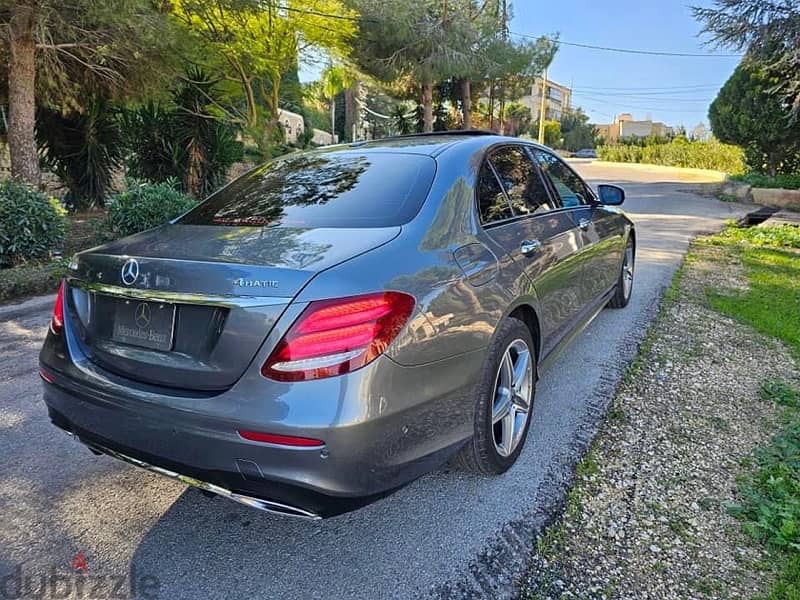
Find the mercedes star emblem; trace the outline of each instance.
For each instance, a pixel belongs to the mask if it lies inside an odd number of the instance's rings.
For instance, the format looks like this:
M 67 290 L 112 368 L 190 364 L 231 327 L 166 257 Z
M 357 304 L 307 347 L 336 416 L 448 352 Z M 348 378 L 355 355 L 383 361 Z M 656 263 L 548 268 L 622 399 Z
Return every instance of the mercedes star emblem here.
M 150 323 L 151 319 L 150 306 L 146 303 L 140 303 L 137 307 L 135 313 L 135 321 L 137 326 L 141 329 L 146 328 Z
M 121 278 L 123 283 L 127 285 L 133 285 L 136 281 L 139 275 L 139 267 L 138 262 L 132 258 L 125 262 L 121 270 Z

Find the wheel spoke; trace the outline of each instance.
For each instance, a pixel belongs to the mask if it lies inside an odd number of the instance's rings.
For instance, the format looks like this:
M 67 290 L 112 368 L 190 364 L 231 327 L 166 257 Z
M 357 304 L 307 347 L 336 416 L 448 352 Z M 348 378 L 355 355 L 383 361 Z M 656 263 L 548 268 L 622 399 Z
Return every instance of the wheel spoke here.
M 516 362 L 513 366 L 513 387 L 518 390 L 526 383 L 527 372 L 530 365 L 530 354 L 527 350 L 518 354 Z
M 511 388 L 514 383 L 514 366 L 508 349 L 504 354 L 501 364 L 500 379 L 502 387 Z
M 506 455 L 509 455 L 512 451 L 514 447 L 514 438 L 516 419 L 516 408 L 514 405 L 510 405 L 509 409 L 503 418 L 502 423 L 502 438 L 501 445 Z
M 495 397 L 495 401 L 493 406 L 492 423 L 495 424 L 506 416 L 512 405 L 513 395 L 510 389 L 506 387 L 498 387 Z

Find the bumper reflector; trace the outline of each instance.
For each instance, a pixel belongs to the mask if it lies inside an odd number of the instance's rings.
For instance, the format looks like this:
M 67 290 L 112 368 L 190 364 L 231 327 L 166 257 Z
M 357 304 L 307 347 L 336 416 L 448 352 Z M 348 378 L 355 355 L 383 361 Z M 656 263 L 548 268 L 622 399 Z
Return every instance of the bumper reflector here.
M 310 438 L 274 434 L 242 430 L 238 430 L 238 434 L 244 439 L 252 441 L 294 447 L 303 447 L 307 448 L 324 446 L 324 442 L 321 440 Z

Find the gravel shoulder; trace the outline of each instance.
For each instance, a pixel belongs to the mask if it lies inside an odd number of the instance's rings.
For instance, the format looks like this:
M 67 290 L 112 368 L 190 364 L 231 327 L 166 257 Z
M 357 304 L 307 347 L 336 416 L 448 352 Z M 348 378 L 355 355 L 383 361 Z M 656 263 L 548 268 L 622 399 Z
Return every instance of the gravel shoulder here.
M 766 443 L 777 428 L 778 408 L 758 396 L 761 383 L 768 378 L 798 381 L 798 369 L 786 347 L 710 309 L 705 300 L 707 288 L 736 292 L 746 285 L 741 263 L 723 248 L 706 245 L 695 245 L 665 298 L 662 309 L 642 344 L 641 352 L 624 377 L 594 443 L 577 468 L 563 514 L 541 538 L 518 597 L 524 598 L 748 598 L 766 592 L 772 573 L 766 552 L 743 534 L 739 522 L 727 513 L 726 505 L 736 502 L 736 483 L 755 447 Z

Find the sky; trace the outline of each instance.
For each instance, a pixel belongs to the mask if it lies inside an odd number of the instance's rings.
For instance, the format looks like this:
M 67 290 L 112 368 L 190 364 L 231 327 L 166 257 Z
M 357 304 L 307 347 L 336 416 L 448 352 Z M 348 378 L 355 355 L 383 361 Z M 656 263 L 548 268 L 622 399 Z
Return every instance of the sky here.
M 635 119 L 651 118 L 673 126 L 682 125 L 689 131 L 700 122 L 708 124 L 708 106 L 740 60 L 727 49 L 717 49 L 704 45 L 705 38 L 700 37 L 701 26 L 691 15 L 691 5 L 709 6 L 711 0 L 570 0 L 510 0 L 514 17 L 510 25 L 510 32 L 536 37 L 557 34 L 565 42 L 638 50 L 728 55 L 723 57 L 688 57 L 636 55 L 561 45 L 548 72 L 549 79 L 573 88 L 572 105 L 584 108 L 593 123 L 610 123 L 618 113 L 631 113 Z M 300 77 L 303 82 L 318 78 L 320 65 L 301 64 Z M 387 8 L 393 0 L 386 0 Z
M 595 123 L 610 123 L 616 113 L 629 112 L 636 119 L 650 118 L 672 125 L 684 125 L 689 131 L 700 122 L 708 123 L 708 106 L 740 60 L 727 49 L 716 49 L 702 44 L 707 38 L 700 37 L 701 25 L 693 19 L 689 2 L 678 0 L 516 0 L 513 4 L 514 16 L 510 26 L 511 32 L 536 36 L 559 33 L 561 41 L 620 48 L 671 52 L 727 54 L 727 57 L 685 57 L 634 55 L 561 45 L 548 72 L 548 78 L 573 88 L 573 106 L 581 106 Z M 710 1 L 694 0 L 693 5 L 709 5 Z

